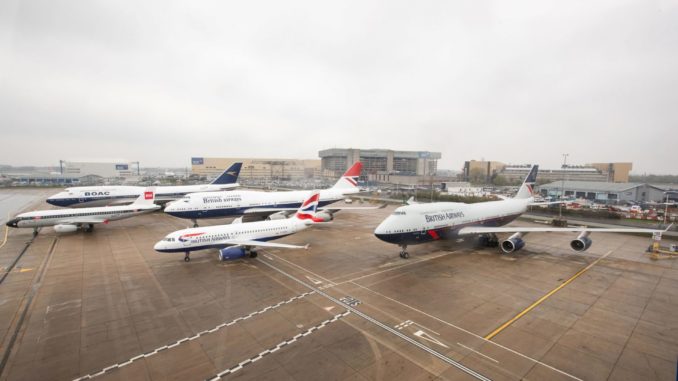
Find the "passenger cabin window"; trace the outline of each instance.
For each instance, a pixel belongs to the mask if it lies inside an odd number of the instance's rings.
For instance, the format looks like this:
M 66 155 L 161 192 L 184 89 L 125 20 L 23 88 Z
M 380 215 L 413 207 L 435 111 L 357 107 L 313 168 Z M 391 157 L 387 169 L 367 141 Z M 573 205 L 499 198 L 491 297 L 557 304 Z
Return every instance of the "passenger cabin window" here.
M 406 215 L 406 212 L 402 211 L 396 211 L 392 214 L 395 215 Z

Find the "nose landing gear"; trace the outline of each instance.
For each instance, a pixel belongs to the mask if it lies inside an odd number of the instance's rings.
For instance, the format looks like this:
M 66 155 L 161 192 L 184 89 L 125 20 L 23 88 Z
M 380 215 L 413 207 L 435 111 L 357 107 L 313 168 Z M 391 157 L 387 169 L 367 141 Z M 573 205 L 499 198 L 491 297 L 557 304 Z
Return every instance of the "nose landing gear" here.
M 186 262 L 190 262 L 190 253 L 191 252 L 187 251 L 185 253 L 184 261 Z
M 401 245 L 401 248 L 400 257 L 404 259 L 408 259 L 409 258 L 409 254 L 407 251 L 407 245 Z

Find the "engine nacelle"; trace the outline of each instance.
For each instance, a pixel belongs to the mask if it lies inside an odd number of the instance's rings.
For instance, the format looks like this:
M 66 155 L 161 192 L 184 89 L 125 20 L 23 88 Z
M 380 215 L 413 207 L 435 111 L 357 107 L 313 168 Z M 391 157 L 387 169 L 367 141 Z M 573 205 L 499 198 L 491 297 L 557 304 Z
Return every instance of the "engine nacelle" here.
M 319 218 L 323 220 L 323 222 L 328 222 L 333 220 L 333 214 L 331 213 L 326 212 L 322 211 L 323 212 L 317 212 L 315 215 L 316 218 Z
M 234 247 L 229 247 L 219 250 L 219 261 L 225 261 L 238 259 L 247 255 L 246 251 L 243 247 L 237 246 L 232 246 Z
M 592 244 L 592 240 L 589 237 L 590 232 L 585 231 L 580 234 L 577 238 L 571 241 L 570 245 L 572 249 L 578 252 L 582 252 L 588 250 Z
M 284 212 L 277 212 L 270 215 L 265 219 L 268 220 L 282 220 L 287 218 L 287 214 Z
M 520 250 L 525 246 L 525 242 L 522 239 L 522 233 L 515 233 L 507 239 L 501 242 L 500 246 L 503 252 L 509 253 Z
M 79 228 L 75 225 L 65 224 L 57 224 L 59 225 L 54 225 L 53 228 L 56 233 L 69 233 L 74 232 Z

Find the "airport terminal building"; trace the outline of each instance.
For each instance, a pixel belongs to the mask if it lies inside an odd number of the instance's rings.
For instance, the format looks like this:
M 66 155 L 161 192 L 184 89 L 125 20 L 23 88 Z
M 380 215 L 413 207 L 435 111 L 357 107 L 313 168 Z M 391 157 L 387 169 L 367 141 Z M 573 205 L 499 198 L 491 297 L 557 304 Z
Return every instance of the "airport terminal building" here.
M 404 184 L 413 185 L 429 183 L 437 172 L 437 162 L 441 157 L 441 153 L 425 151 L 397 151 L 385 149 L 378 149 L 332 148 L 319 151 L 323 176 L 336 178 L 357 161 L 363 162 L 363 167 L 360 180 L 384 184 Z

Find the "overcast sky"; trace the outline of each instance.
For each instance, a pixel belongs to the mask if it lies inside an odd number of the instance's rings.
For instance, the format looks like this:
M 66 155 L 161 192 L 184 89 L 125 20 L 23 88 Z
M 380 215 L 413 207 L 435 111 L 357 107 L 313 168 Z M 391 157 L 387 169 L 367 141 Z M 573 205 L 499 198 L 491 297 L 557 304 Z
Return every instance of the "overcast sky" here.
M 559 167 L 564 152 L 571 163 L 632 161 L 635 173 L 678 173 L 678 1 L 380 1 L 336 1 L 322 4 L 317 1 L 114 1 L 2 0 L 0 6 L 0 164 L 58 165 L 58 159 L 115 157 L 141 161 L 142 166 L 190 166 L 190 156 L 316 158 L 319 150 L 333 147 L 376 148 L 441 151 L 440 168 L 458 169 L 469 159 L 541 164 L 545 168 Z

